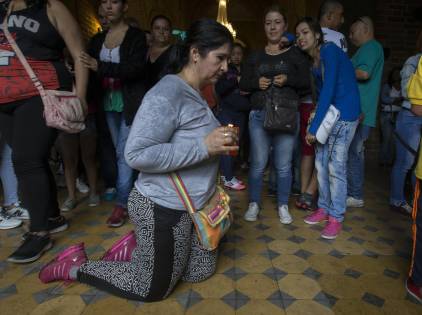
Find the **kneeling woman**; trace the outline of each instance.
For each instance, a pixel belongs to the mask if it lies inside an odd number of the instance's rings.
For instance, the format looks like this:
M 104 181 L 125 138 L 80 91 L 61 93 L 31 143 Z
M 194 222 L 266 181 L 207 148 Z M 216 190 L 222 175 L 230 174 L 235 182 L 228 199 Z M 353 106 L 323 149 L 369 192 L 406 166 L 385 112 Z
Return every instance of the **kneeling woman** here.
M 346 54 L 333 43 L 323 44 L 323 34 L 318 23 L 311 18 L 305 18 L 297 23 L 296 32 L 298 46 L 310 56 L 313 61 L 313 66 L 312 70 L 319 93 L 315 117 L 310 125 L 306 140 L 309 144 L 316 142 L 316 134 L 331 104 L 335 106 L 340 112 L 340 116 L 333 128 L 325 144 L 316 143 L 316 165 L 319 191 L 318 208 L 314 213 L 305 218 L 305 223 L 312 224 L 329 221 L 322 232 L 322 237 L 328 239 L 336 238 L 341 229 L 346 208 L 347 186 L 346 170 L 349 147 L 357 127 L 360 114 L 360 107 L 359 94 L 353 66 Z
M 141 171 L 129 198 L 128 208 L 130 218 L 135 226 L 136 245 L 130 259 L 126 261 L 112 261 L 121 255 L 105 255 L 108 261 L 88 261 L 82 244 L 70 247 L 42 269 L 40 273 L 40 281 L 47 282 L 58 280 L 77 280 L 125 298 L 143 301 L 156 301 L 166 298 L 180 279 L 191 282 L 197 282 L 207 279 L 215 272 L 217 256 L 217 251 L 206 251 L 200 248 L 192 222 L 169 178 L 170 172 L 177 171 L 182 178 L 196 208 L 201 208 L 213 194 L 216 188 L 219 154 L 227 154 L 232 150 L 238 150 L 237 146 L 231 145 L 237 140 L 236 135 L 219 124 L 199 92 L 205 84 L 215 84 L 218 79 L 227 69 L 233 38 L 226 28 L 212 20 L 200 20 L 191 26 L 186 42 L 180 51 L 180 63 L 175 70 L 176 75 L 167 75 L 147 93 L 135 118 L 128 140 L 125 151 L 126 160 L 130 166 Z M 118 250 L 119 245 L 112 247 Z

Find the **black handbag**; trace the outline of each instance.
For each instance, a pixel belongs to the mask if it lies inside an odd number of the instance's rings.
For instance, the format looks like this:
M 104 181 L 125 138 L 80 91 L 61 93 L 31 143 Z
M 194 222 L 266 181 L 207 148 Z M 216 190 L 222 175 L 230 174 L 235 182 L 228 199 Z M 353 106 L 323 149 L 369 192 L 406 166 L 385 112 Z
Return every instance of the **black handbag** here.
M 270 131 L 274 131 L 294 133 L 296 132 L 298 123 L 297 116 L 299 103 L 299 99 L 289 99 L 284 97 L 280 99 L 275 103 L 271 101 L 270 102 L 266 102 L 265 111 L 264 125 L 263 126 L 265 130 Z

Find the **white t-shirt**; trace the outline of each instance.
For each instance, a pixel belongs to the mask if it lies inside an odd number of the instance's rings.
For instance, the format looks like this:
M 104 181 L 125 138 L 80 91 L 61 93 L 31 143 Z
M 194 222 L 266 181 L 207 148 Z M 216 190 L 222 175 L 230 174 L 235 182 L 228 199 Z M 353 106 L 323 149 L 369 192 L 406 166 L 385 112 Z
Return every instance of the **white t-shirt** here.
M 345 37 L 342 33 L 335 31 L 325 27 L 321 27 L 324 37 L 324 42 L 332 42 L 334 43 L 346 53 L 347 53 L 348 49 L 347 41 Z

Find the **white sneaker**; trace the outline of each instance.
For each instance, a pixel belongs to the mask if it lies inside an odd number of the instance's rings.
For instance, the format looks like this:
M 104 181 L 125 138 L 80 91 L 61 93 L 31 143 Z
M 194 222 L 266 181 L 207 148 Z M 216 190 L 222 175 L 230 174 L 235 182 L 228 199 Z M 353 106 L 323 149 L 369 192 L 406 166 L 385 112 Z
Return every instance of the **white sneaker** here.
M 79 192 L 84 194 L 88 193 L 90 189 L 89 188 L 87 184 L 80 179 L 78 178 L 76 181 L 76 186 Z
M 30 219 L 28 210 L 22 207 L 21 207 L 20 203 L 12 204 L 10 208 L 6 210 L 6 215 L 11 218 L 14 218 L 20 220 L 28 220 Z
M 355 208 L 359 208 L 364 207 L 364 200 L 360 199 L 357 199 L 353 197 L 347 197 L 346 203 L 347 207 Z
M 231 181 L 236 184 L 239 184 L 244 185 L 244 182 L 240 180 L 234 176 L 233 177 Z
M 0 213 L 0 230 L 12 229 L 13 228 L 19 227 L 22 223 L 22 221 L 14 218 L 9 217 L 2 212 L 1 210 Z
M 278 207 L 278 210 L 280 221 L 283 224 L 290 224 L 294 221 L 293 220 L 289 212 L 288 205 L 283 205 Z
M 252 222 L 257 220 L 258 214 L 260 210 L 258 204 L 255 202 L 250 202 L 249 205 L 248 209 L 245 214 L 244 216 L 244 220 Z

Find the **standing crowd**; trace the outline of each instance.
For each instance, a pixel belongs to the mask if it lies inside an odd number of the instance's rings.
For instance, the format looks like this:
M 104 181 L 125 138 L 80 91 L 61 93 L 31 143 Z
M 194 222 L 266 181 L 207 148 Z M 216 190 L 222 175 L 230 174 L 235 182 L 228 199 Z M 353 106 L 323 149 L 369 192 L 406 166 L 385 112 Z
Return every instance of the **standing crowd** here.
M 351 25 L 349 40 L 357 49 L 353 56 L 348 55 L 348 41 L 339 30 L 344 21 L 342 4 L 338 1 L 328 0 L 321 5 L 318 19 L 303 17 L 296 23 L 294 35 L 287 32 L 288 20 L 279 6 L 272 6 L 265 11 L 263 28 L 267 43 L 263 48 L 246 55 L 246 48 L 235 40 L 225 27 L 213 20 L 202 19 L 192 23 L 183 40 L 173 41 L 171 20 L 162 14 L 152 18 L 149 35 L 126 16 L 129 3 L 125 0 L 101 0 L 97 11 L 101 29 L 85 46 L 76 20 L 59 0 L 0 0 L 0 174 L 3 190 L 3 208 L 0 214 L 0 229 L 14 228 L 29 219 L 29 231 L 23 235 L 23 242 L 7 259 L 14 263 L 34 262 L 53 246 L 52 234 L 65 231 L 70 224 L 60 212 L 71 211 L 80 203 L 76 191 L 87 179 L 88 206 L 97 207 L 102 199 L 115 202 L 106 223 L 111 228 L 121 227 L 129 218 L 135 229 L 119 240 L 97 261 L 88 260 L 83 243 L 69 247 L 41 269 L 39 277 L 43 283 L 60 280 L 81 282 L 125 298 L 146 301 L 162 300 L 170 294 L 178 281 L 199 282 L 212 276 L 216 268 L 219 249 L 207 250 L 203 248 L 182 198 L 170 179 L 169 174 L 177 174 L 196 209 L 204 208 L 215 193 L 218 180 L 225 188 L 237 191 L 248 188 L 249 203 L 244 215 L 245 221 L 257 221 L 262 207 L 264 179 L 268 171 L 269 182 L 268 193 L 277 199 L 277 209 L 281 224 L 288 225 L 295 220 L 289 208 L 289 198 L 298 189 L 295 206 L 310 213 L 303 219 L 308 225 L 324 224 L 320 237 L 334 240 L 341 232 L 347 207 L 364 207 L 365 145 L 377 122 L 379 108 L 382 137 L 380 164 L 392 165 L 390 203 L 391 210 L 407 215 L 412 211 L 405 194 L 406 176 L 416 163 L 422 124 L 419 108 L 406 97 L 407 83 L 417 68 L 422 52 L 422 34 L 418 42 L 418 54 L 409 58 L 401 69 L 393 69 L 382 87 L 384 56 L 382 45 L 375 39 L 373 20 L 367 16 L 358 17 Z M 47 126 L 43 116 L 44 103 L 19 55 L 6 36 L 10 32 L 42 86 L 47 90 L 75 91 L 86 116 L 84 131 L 70 134 Z M 415 243 L 410 276 L 406 284 L 409 293 L 422 302 L 422 244 L 420 232 L 415 232 Z M 64 202 L 59 206 L 55 178 L 48 160 L 54 146 L 62 158 L 67 192 Z M 235 176 L 237 163 L 249 166 L 247 184 Z M 422 226 L 415 197 L 413 216 L 417 228 Z M 100 193 L 99 174 L 105 189 Z M 422 177 L 417 171 L 411 182 Z

